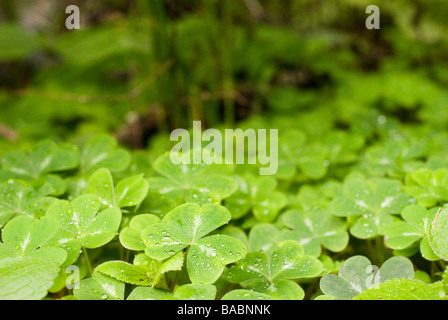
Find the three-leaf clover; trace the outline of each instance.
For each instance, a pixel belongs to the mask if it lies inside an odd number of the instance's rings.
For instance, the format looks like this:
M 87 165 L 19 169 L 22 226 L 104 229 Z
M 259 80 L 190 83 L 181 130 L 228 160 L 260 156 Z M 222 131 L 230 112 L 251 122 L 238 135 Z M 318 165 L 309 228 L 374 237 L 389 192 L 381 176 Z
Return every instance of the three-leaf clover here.
M 346 223 L 340 218 L 333 215 L 323 208 L 321 207 L 316 207 L 311 210 L 304 211 L 294 210 L 289 210 L 282 215 L 282 221 L 286 226 L 294 231 L 297 235 L 297 239 L 304 249 L 306 254 L 319 257 L 321 253 L 321 245 L 334 252 L 342 251 L 348 245 L 349 236 L 346 230 Z
M 28 151 L 21 151 L 15 150 L 7 153 L 1 158 L 2 176 L 7 176 L 10 178 L 20 179 L 31 182 L 37 185 L 46 185 L 52 189 L 52 194 L 56 195 L 60 195 L 64 193 L 66 189 L 66 184 L 61 176 L 54 174 L 77 168 L 79 163 L 79 158 L 78 149 L 72 145 L 57 144 L 53 141 L 49 140 L 45 140 L 40 142 Z
M 448 201 L 448 169 L 437 169 L 433 171 L 425 168 L 420 168 L 407 175 L 405 191 L 417 199 L 417 203 L 427 207 L 432 207 L 443 201 Z
M 122 214 L 118 208 L 108 208 L 101 210 L 102 205 L 97 195 L 85 194 L 71 201 L 63 200 L 58 200 L 51 205 L 46 212 L 46 216 L 54 218 L 58 222 L 60 226 L 59 230 L 50 242 L 65 249 L 68 253 L 68 257 L 65 263 L 68 265 L 76 261 L 82 247 L 89 249 L 101 247 L 111 241 L 115 236 L 121 223 Z
M 379 176 L 401 177 L 401 176 L 415 165 L 413 162 L 414 161 L 425 154 L 426 148 L 424 143 L 418 142 L 411 139 L 402 139 L 398 140 L 388 140 L 384 143 L 371 145 L 365 152 L 363 159 L 360 163 L 361 167 L 367 170 L 370 175 Z
M 352 256 L 344 262 L 339 270 L 338 275 L 331 274 L 327 274 L 322 277 L 320 281 L 320 288 L 324 294 L 338 300 L 350 300 L 373 286 L 396 278 L 405 279 L 414 279 L 414 271 L 412 263 L 409 259 L 401 256 L 395 256 L 385 261 L 379 269 L 371 263 L 369 259 L 363 256 Z
M 290 279 L 296 279 L 310 277 L 314 277 L 320 274 L 322 270 L 322 263 L 314 257 L 305 255 L 302 247 L 298 242 L 290 240 L 284 240 L 269 247 L 267 251 L 262 250 L 249 252 L 244 259 L 238 262 L 227 270 L 225 274 L 226 280 L 232 283 L 238 283 L 243 286 L 246 290 L 252 290 L 279 300 L 290 299 L 303 299 L 305 294 L 302 288 L 295 282 Z
M 82 174 L 87 174 L 101 168 L 106 168 L 113 172 L 121 171 L 125 169 L 129 166 L 131 159 L 130 154 L 124 149 L 119 147 L 117 141 L 112 137 L 108 135 L 97 135 L 89 140 L 82 148 L 80 154 L 80 169 Z
M 283 193 L 275 190 L 277 186 L 277 180 L 271 176 L 256 177 L 252 175 L 248 175 L 243 178 L 238 176 L 237 179 L 239 186 L 238 191 L 237 191 L 225 200 L 225 205 L 231 213 L 233 219 L 237 219 L 243 216 L 251 210 L 252 210 L 254 217 L 261 222 L 272 222 L 277 216 L 280 211 L 287 203 L 287 198 Z
M 227 235 L 219 234 L 207 236 L 206 235 L 229 222 L 231 218 L 229 211 L 224 207 L 216 204 L 206 204 L 202 206 L 194 203 L 187 203 L 177 207 L 163 217 L 160 223 L 150 225 L 142 231 L 142 240 L 146 246 L 145 253 L 153 259 L 164 260 L 187 248 L 186 259 L 187 270 L 190 280 L 194 283 L 213 284 L 220 276 L 226 265 L 238 261 L 246 255 L 246 247 L 237 239 Z
M 434 208 L 427 210 L 424 206 L 413 204 L 406 207 L 402 210 L 401 215 L 404 221 L 396 221 L 386 225 L 381 228 L 381 232 L 385 237 L 385 244 L 393 249 L 402 250 L 414 245 L 417 244 L 423 257 L 428 260 L 433 261 L 440 259 L 437 255 L 435 255 L 429 243 L 429 233 L 432 222 L 437 212 L 438 208 Z
M 365 138 L 361 135 L 356 133 L 343 131 L 334 131 L 328 134 L 324 137 L 323 142 L 328 148 L 328 154 L 327 158 L 330 163 L 330 165 L 335 164 L 347 164 L 352 163 L 357 160 L 360 149 L 364 147 L 365 142 Z
M 149 186 L 147 181 L 143 179 L 143 174 L 129 177 L 122 180 L 115 186 L 112 175 L 109 169 L 101 168 L 92 174 L 88 182 L 87 189 L 87 193 L 94 194 L 99 197 L 103 206 L 113 208 L 113 207 L 122 208 L 138 206 L 145 198 L 147 194 Z
M 293 129 L 285 131 L 279 138 L 279 150 L 278 167 L 277 176 L 282 179 L 292 179 L 297 173 L 298 169 L 311 179 L 320 179 L 327 173 L 328 167 L 328 161 L 327 157 L 328 151 L 325 145 L 318 143 L 307 143 L 307 136 L 301 131 Z
M 161 194 L 169 196 L 179 204 L 186 202 L 193 202 L 201 204 L 210 203 L 219 203 L 225 198 L 231 195 L 237 188 L 237 184 L 232 177 L 210 171 L 210 166 L 203 163 L 199 164 L 182 164 L 175 164 L 171 161 L 170 152 L 163 154 L 155 160 L 153 167 L 155 171 L 161 175 L 148 178 L 151 191 L 156 191 Z
M 12 218 L 17 215 L 25 215 L 33 218 L 44 215 L 46 208 L 56 199 L 51 197 L 47 197 L 48 194 L 46 188 L 42 188 L 37 190 L 24 181 L 11 179 L 4 183 L 0 184 L 0 227 L 1 227 Z
M 447 236 L 448 226 L 448 205 L 444 205 L 443 207 L 439 209 L 437 213 L 431 223 L 429 234 L 429 242 L 431 247 L 436 255 L 440 258 L 444 260 L 448 260 L 448 240 Z
M 409 196 L 402 191 L 402 186 L 398 181 L 390 179 L 382 178 L 375 180 L 367 180 L 361 177 L 350 177 L 344 183 L 342 195 L 337 195 L 332 201 L 330 206 L 332 213 L 337 216 L 354 217 L 358 217 L 350 229 L 351 234 L 358 238 L 365 239 L 374 237 L 380 234 L 380 230 L 381 226 L 391 223 L 395 218 L 391 215 L 400 213 L 401 209 L 409 203 Z
M 126 248 L 132 250 L 139 251 L 143 251 L 146 247 L 142 240 L 141 233 L 148 226 L 159 222 L 160 218 L 154 215 L 150 214 L 140 214 L 133 217 L 130 221 L 128 226 L 122 229 L 119 235 L 119 239 L 121 244 Z
M 108 135 L 100 134 L 88 140 L 80 149 L 79 171 L 78 175 L 69 177 L 67 180 L 67 187 L 70 200 L 84 194 L 90 175 L 97 170 L 102 168 L 110 170 L 112 172 L 120 172 L 126 169 L 130 164 L 131 160 L 131 156 L 129 152 L 119 146 L 114 137 Z
M 64 249 L 51 246 L 42 246 L 49 242 L 58 230 L 58 225 L 56 221 L 49 217 L 44 217 L 40 219 L 35 219 L 25 216 L 19 216 L 9 221 L 2 230 L 2 243 L 0 243 L 0 259 L 8 257 L 19 257 L 30 256 L 36 258 L 49 259 L 62 264 L 65 260 L 67 255 Z
M 316 186 L 305 185 L 301 186 L 297 194 L 297 197 L 294 199 L 299 208 L 303 210 L 312 210 L 316 206 L 320 206 L 327 207 L 332 198 L 341 193 L 342 184 L 338 182 L 330 180 L 330 181 L 323 183 L 322 185 Z
M 73 145 L 59 145 L 50 140 L 45 140 L 38 143 L 28 151 L 11 151 L 3 155 L 1 161 L 2 169 L 16 175 L 11 178 L 19 178 L 27 180 L 33 179 L 37 179 L 47 174 L 64 171 L 76 168 L 79 163 L 79 158 L 78 151 Z

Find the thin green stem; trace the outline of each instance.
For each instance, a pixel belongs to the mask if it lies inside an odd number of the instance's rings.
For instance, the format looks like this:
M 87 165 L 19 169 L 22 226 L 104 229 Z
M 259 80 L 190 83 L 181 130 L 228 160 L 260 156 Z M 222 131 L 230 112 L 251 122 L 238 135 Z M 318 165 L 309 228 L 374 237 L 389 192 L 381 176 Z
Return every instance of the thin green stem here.
M 234 121 L 235 113 L 235 106 L 232 94 L 234 89 L 233 72 L 232 60 L 231 41 L 232 13 L 232 0 L 221 0 L 221 21 L 220 25 L 222 37 L 221 38 L 221 46 L 220 50 L 221 52 L 222 74 L 222 90 L 224 94 L 224 108 L 225 120 L 227 124 L 232 125 Z
M 124 248 L 121 246 L 118 247 L 119 257 L 122 262 L 124 259 Z
M 176 272 L 172 280 L 170 287 L 170 291 L 173 292 L 174 292 L 175 287 L 180 273 L 180 271 L 176 271 Z
M 177 270 L 175 274 L 170 285 L 170 291 L 173 292 L 174 292 L 175 287 L 179 276 L 180 274 L 180 270 Z M 186 260 L 189 250 L 191 246 L 188 246 L 185 252 L 184 253 L 184 260 Z
M 445 262 L 442 260 L 438 260 L 438 263 L 442 270 L 443 271 L 445 271 L 447 267 Z
M 124 261 L 127 262 L 128 262 L 130 257 L 131 251 L 132 250 L 126 249 L 125 257 Z
M 369 256 L 370 260 L 374 263 L 378 263 L 375 261 L 372 261 L 375 259 L 376 260 L 376 255 L 374 249 L 373 242 L 372 244 L 372 239 L 367 239 L 366 241 L 369 254 L 370 258 Z
M 381 265 L 384 261 L 384 254 L 383 247 L 382 238 L 383 237 L 379 236 L 375 238 L 375 245 L 377 253 L 378 261 L 378 265 Z
M 88 269 L 90 275 L 92 276 L 93 272 L 93 271 L 90 260 L 88 255 L 87 250 L 84 246 L 82 246 L 82 250 L 85 258 Z

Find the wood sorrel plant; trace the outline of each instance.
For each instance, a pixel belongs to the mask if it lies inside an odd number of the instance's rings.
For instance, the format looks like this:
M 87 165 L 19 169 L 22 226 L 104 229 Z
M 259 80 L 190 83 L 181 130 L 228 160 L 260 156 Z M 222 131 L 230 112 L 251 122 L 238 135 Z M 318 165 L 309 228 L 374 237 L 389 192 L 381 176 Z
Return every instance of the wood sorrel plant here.
M 448 210 L 444 202 L 445 171 L 427 168 L 403 169 L 406 162 L 390 162 L 392 175 L 371 175 L 378 170 L 371 155 L 367 158 L 353 156 L 366 147 L 359 137 L 338 134 L 341 140 L 326 138 L 329 161 L 323 168 L 316 153 L 311 152 L 315 143 L 304 138 L 306 134 L 293 129 L 295 141 L 279 139 L 279 173 L 271 176 L 258 176 L 259 164 L 172 163 L 169 143 L 159 151 L 158 157 L 149 157 L 149 151 L 137 154 L 124 150 L 109 136 L 100 135 L 81 145 L 43 141 L 27 151 L 11 151 L 2 157 L 0 193 L 0 299 L 36 299 L 51 298 L 103 300 L 174 299 L 280 299 L 444 299 L 447 286 L 442 278 L 448 258 L 447 223 Z M 69 270 L 77 270 L 77 280 L 73 281 Z M 411 171 L 402 175 L 403 181 L 397 178 L 402 169 Z M 415 256 L 421 256 L 419 264 L 414 263 Z

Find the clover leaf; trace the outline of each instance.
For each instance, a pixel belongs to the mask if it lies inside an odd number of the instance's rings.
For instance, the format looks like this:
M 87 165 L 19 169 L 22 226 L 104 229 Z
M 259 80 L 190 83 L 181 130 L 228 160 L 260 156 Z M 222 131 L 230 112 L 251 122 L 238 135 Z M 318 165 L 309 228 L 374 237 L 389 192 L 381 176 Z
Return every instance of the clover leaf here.
M 101 202 L 97 196 L 90 194 L 85 194 L 71 201 L 63 200 L 58 200 L 51 205 L 46 212 L 46 216 L 54 218 L 59 223 L 60 228 L 50 243 L 59 245 L 66 250 L 68 254 L 66 265 L 71 264 L 78 258 L 81 247 L 92 249 L 105 245 L 114 238 L 121 223 L 122 214 L 118 208 L 108 208 L 101 211 Z
M 19 178 L 27 180 L 32 179 L 37 179 L 42 176 L 53 172 L 60 172 L 76 168 L 79 163 L 79 157 L 77 149 L 70 145 L 57 144 L 53 141 L 49 140 L 45 140 L 38 143 L 28 151 L 11 151 L 3 155 L 1 161 L 2 169 L 16 175 L 11 178 Z
M 143 254 L 137 255 L 134 260 L 134 265 L 123 261 L 109 261 L 102 264 L 97 267 L 96 270 L 101 273 L 107 275 L 120 281 L 135 285 L 156 287 L 167 289 L 168 287 L 163 276 L 166 273 L 170 271 L 180 271 L 184 262 L 184 255 L 180 252 L 163 261 L 154 260 Z
M 326 210 L 320 207 L 315 207 L 314 209 L 306 211 L 290 210 L 286 212 L 282 215 L 282 221 L 286 226 L 294 231 L 297 235 L 297 239 L 304 249 L 306 254 L 311 255 L 315 257 L 319 257 L 321 253 L 321 247 L 323 246 L 334 252 L 340 252 L 348 245 L 349 236 L 346 230 L 345 221 L 331 214 Z
M 410 260 L 404 257 L 396 256 L 387 260 L 377 271 L 368 258 L 358 255 L 351 257 L 345 261 L 339 270 L 338 275 L 330 274 L 325 275 L 321 278 L 320 287 L 324 294 L 338 300 L 350 300 L 374 285 L 388 281 L 396 278 L 405 279 L 410 279 L 414 278 L 414 271 L 413 266 Z
M 267 294 L 257 292 L 252 290 L 241 289 L 237 289 L 229 292 L 224 295 L 221 299 L 222 300 L 248 300 L 252 301 L 257 300 L 272 300 L 271 296 Z
M 202 206 L 194 203 L 187 203 L 177 207 L 162 218 L 160 223 L 153 224 L 142 230 L 142 239 L 146 246 L 145 254 L 154 259 L 163 260 L 170 257 L 188 247 L 186 264 L 189 277 L 193 283 L 213 284 L 224 270 L 225 265 L 235 262 L 244 257 L 247 248 L 239 240 L 230 236 L 218 234 L 217 235 L 205 236 L 209 233 L 230 222 L 231 216 L 227 209 L 217 204 L 206 204 Z
M 424 155 L 426 151 L 426 148 L 423 143 L 417 142 L 412 138 L 402 138 L 395 140 L 388 140 L 384 143 L 374 144 L 367 149 L 363 158 L 360 163 L 361 167 L 365 169 L 369 175 L 378 176 L 383 176 L 398 177 L 402 176 L 404 172 L 408 172 L 413 166 L 413 161 Z
M 79 283 L 79 287 L 75 287 L 73 290 L 74 297 L 79 300 L 124 300 L 125 288 L 125 284 L 122 282 L 101 273 L 95 268 L 91 278 L 82 279 Z
M 327 173 L 328 167 L 328 161 L 327 157 L 328 153 L 326 146 L 320 143 L 307 143 L 307 136 L 301 131 L 293 129 L 284 132 L 279 138 L 279 152 L 277 176 L 281 179 L 288 180 L 292 179 L 297 173 L 298 169 L 309 178 L 316 180 L 322 178 Z
M 53 247 L 49 246 L 43 247 L 43 245 L 49 242 L 58 230 L 58 225 L 55 220 L 48 217 L 44 217 L 38 220 L 35 220 L 26 216 L 17 216 L 17 217 L 9 221 L 3 229 L 2 232 L 2 243 L 0 243 L 0 259 L 5 257 L 30 256 L 36 258 L 48 259 L 60 264 L 64 262 L 67 256 L 65 250 L 57 247 Z
M 2 171 L 1 176 L 5 179 L 21 179 L 27 181 L 36 186 L 46 186 L 50 191 L 46 194 L 61 195 L 65 192 L 67 187 L 64 179 L 59 174 L 63 172 L 77 168 L 79 163 L 78 149 L 74 145 L 57 144 L 50 140 L 45 140 L 40 142 L 28 151 L 11 151 L 3 155 L 1 161 Z
M 306 136 L 304 132 L 297 130 L 289 130 L 279 136 L 279 154 L 277 176 L 282 179 L 286 180 L 291 179 L 296 175 L 297 171 L 297 159 L 304 144 L 306 140 Z
M 405 187 L 405 191 L 417 199 L 417 203 L 427 207 L 432 207 L 443 201 L 448 201 L 448 169 L 437 169 L 433 171 L 425 168 L 420 168 L 408 174 Z
M 215 300 L 217 290 L 215 286 L 211 285 L 197 284 L 186 284 L 181 286 L 177 287 L 173 293 L 169 291 L 148 287 L 136 287 L 131 293 L 126 300 Z
M 448 240 L 447 236 L 448 224 L 448 205 L 444 205 L 443 207 L 439 209 L 433 220 L 432 220 L 429 232 L 429 243 L 435 254 L 440 258 L 444 260 L 448 260 Z
M 233 219 L 237 219 L 243 216 L 251 210 L 256 219 L 261 222 L 272 222 L 277 216 L 280 211 L 286 204 L 287 200 L 284 194 L 275 190 L 277 186 L 277 180 L 271 176 L 256 177 L 252 175 L 247 175 L 243 178 L 238 176 L 237 180 L 239 185 L 238 191 L 225 200 L 225 205 L 231 213 Z
M 302 247 L 298 242 L 290 240 L 285 240 L 273 245 L 266 251 L 257 251 L 249 252 L 244 259 L 238 262 L 227 270 L 225 274 L 226 280 L 232 283 L 239 283 L 244 287 L 272 297 L 275 299 L 303 299 L 305 294 L 302 288 L 295 282 L 290 279 L 295 279 L 318 276 L 322 270 L 322 263 L 314 257 L 305 255 Z
M 358 217 L 350 229 L 351 234 L 358 238 L 365 239 L 374 237 L 380 234 L 380 228 L 385 225 L 394 221 L 396 219 L 391 215 L 400 213 L 401 209 L 409 203 L 409 196 L 403 192 L 401 184 L 395 180 L 383 178 L 368 181 L 361 177 L 350 177 L 344 183 L 342 194 L 335 196 L 330 205 L 331 212 L 337 216 L 354 217 Z
M 114 172 L 122 171 L 129 166 L 131 159 L 130 153 L 124 149 L 119 147 L 116 140 L 112 137 L 108 135 L 97 135 L 90 139 L 83 147 L 80 153 L 80 168 L 82 174 L 87 174 L 101 168 L 106 168 Z
M 442 276 L 442 280 L 441 282 L 442 288 L 445 293 L 445 296 L 448 295 L 448 268 L 445 268 L 445 270 Z
M 439 256 L 435 255 L 429 244 L 429 233 L 431 224 L 437 212 L 437 208 L 427 210 L 424 206 L 414 204 L 406 207 L 402 210 L 401 215 L 404 221 L 396 221 L 382 227 L 381 230 L 385 237 L 385 244 L 393 249 L 402 250 L 411 246 L 418 241 L 419 243 L 420 252 L 425 259 L 432 261 L 438 260 Z
M 97 271 L 103 274 L 105 274 L 120 281 L 136 285 L 145 286 L 153 286 L 157 284 L 157 271 L 152 268 L 136 265 L 121 261 L 109 261 L 102 264 L 97 267 Z
M 120 147 L 114 137 L 108 135 L 100 134 L 91 138 L 82 146 L 80 154 L 80 162 L 78 175 L 71 176 L 66 179 L 67 183 L 68 199 L 71 200 L 81 195 L 86 193 L 87 184 L 90 177 L 94 172 L 100 169 L 106 169 L 114 173 L 121 172 L 128 168 L 132 159 L 130 153 L 124 149 Z
M 2 243 L 0 243 L 0 299 L 16 300 L 21 299 L 40 299 L 46 296 L 54 281 L 59 274 L 60 266 L 66 259 L 67 253 L 61 248 L 45 246 L 57 231 L 58 226 L 54 220 L 45 217 L 39 220 L 35 220 L 26 216 L 17 216 L 6 224 L 2 231 Z
M 110 169 L 102 168 L 92 174 L 88 182 L 87 188 L 87 192 L 93 194 L 97 195 L 100 199 L 104 207 L 111 207 L 121 208 L 138 206 L 145 198 L 147 194 L 149 186 L 147 181 L 143 179 L 143 174 L 129 177 L 122 180 L 114 187 L 114 183 Z
M 139 251 L 143 251 L 146 247 L 142 240 L 141 231 L 145 229 L 148 226 L 159 222 L 160 218 L 154 215 L 150 214 L 140 214 L 133 217 L 130 221 L 129 226 L 122 229 L 119 235 L 119 239 L 121 244 L 126 248 L 132 250 Z
M 25 215 L 33 218 L 44 215 L 46 209 L 56 198 L 47 197 L 48 194 L 44 188 L 37 190 L 27 183 L 20 180 L 12 180 L 12 179 L 4 183 L 0 184 L 0 228 L 13 217 L 17 215 Z
M 237 185 L 235 181 L 232 177 L 210 171 L 210 166 L 203 163 L 199 164 L 174 164 L 171 160 L 169 152 L 163 154 L 157 158 L 154 164 L 154 170 L 162 176 L 148 178 L 151 191 L 156 191 L 163 195 L 167 195 L 176 201 L 177 204 L 188 202 L 193 202 L 201 204 L 210 203 L 220 203 L 223 199 L 228 197 L 237 189 Z
M 335 164 L 347 164 L 355 162 L 358 158 L 359 151 L 363 148 L 365 143 L 365 139 L 362 135 L 355 133 L 351 132 L 347 132 L 338 130 L 328 134 L 324 137 L 323 142 L 327 147 L 329 149 L 327 158 L 330 163 L 330 165 Z
M 152 214 L 157 216 L 161 218 L 167 213 L 172 210 L 177 206 L 175 201 L 170 197 L 166 195 L 161 194 L 156 191 L 148 191 L 148 192 L 145 198 L 137 208 L 136 206 L 135 214 Z
M 342 185 L 341 183 L 334 181 L 329 181 L 318 186 L 302 185 L 297 194 L 295 201 L 299 208 L 303 210 L 312 210 L 316 206 L 322 206 L 327 207 L 332 198 L 341 193 Z

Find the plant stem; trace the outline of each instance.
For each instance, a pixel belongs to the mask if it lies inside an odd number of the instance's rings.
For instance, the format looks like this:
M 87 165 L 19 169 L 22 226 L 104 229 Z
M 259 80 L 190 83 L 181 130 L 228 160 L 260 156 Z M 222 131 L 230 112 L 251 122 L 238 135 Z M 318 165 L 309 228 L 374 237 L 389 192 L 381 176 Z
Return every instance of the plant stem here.
M 130 257 L 131 251 L 128 249 L 126 249 L 125 257 L 124 261 L 127 262 L 128 262 L 128 261 Z
M 92 276 L 93 272 L 89 257 L 87 251 L 87 250 L 83 245 L 82 247 L 83 253 L 85 258 L 88 269 L 90 276 Z
M 231 36 L 232 16 L 232 0 L 221 0 L 221 16 L 220 31 L 222 35 L 221 40 L 221 46 L 220 50 L 221 54 L 222 74 L 222 90 L 224 93 L 224 108 L 225 122 L 230 125 L 233 125 L 235 114 L 235 105 L 231 94 L 234 90 L 233 73 L 232 58 L 231 41 L 230 34 Z
M 174 292 L 175 287 L 179 276 L 180 274 L 180 270 L 177 270 L 175 274 L 170 285 L 170 291 L 173 292 Z M 191 246 L 188 246 L 185 252 L 184 253 L 184 261 L 186 260 L 189 250 Z
M 376 256 L 374 250 L 373 244 L 372 243 L 372 239 L 366 239 L 366 242 L 370 258 L 370 260 L 374 263 L 378 263 L 375 261 L 372 261 L 375 259 L 376 260 Z
M 375 242 L 378 259 L 378 265 L 380 265 L 384 262 L 384 258 L 383 245 L 381 240 L 382 238 L 381 236 L 377 236 L 375 239 Z
M 441 267 L 442 271 L 445 271 L 447 267 L 445 262 L 442 260 L 438 260 L 439 266 Z
M 181 271 L 176 271 L 175 275 L 174 276 L 170 285 L 170 291 L 174 293 L 175 286 L 179 276 L 180 272 Z

